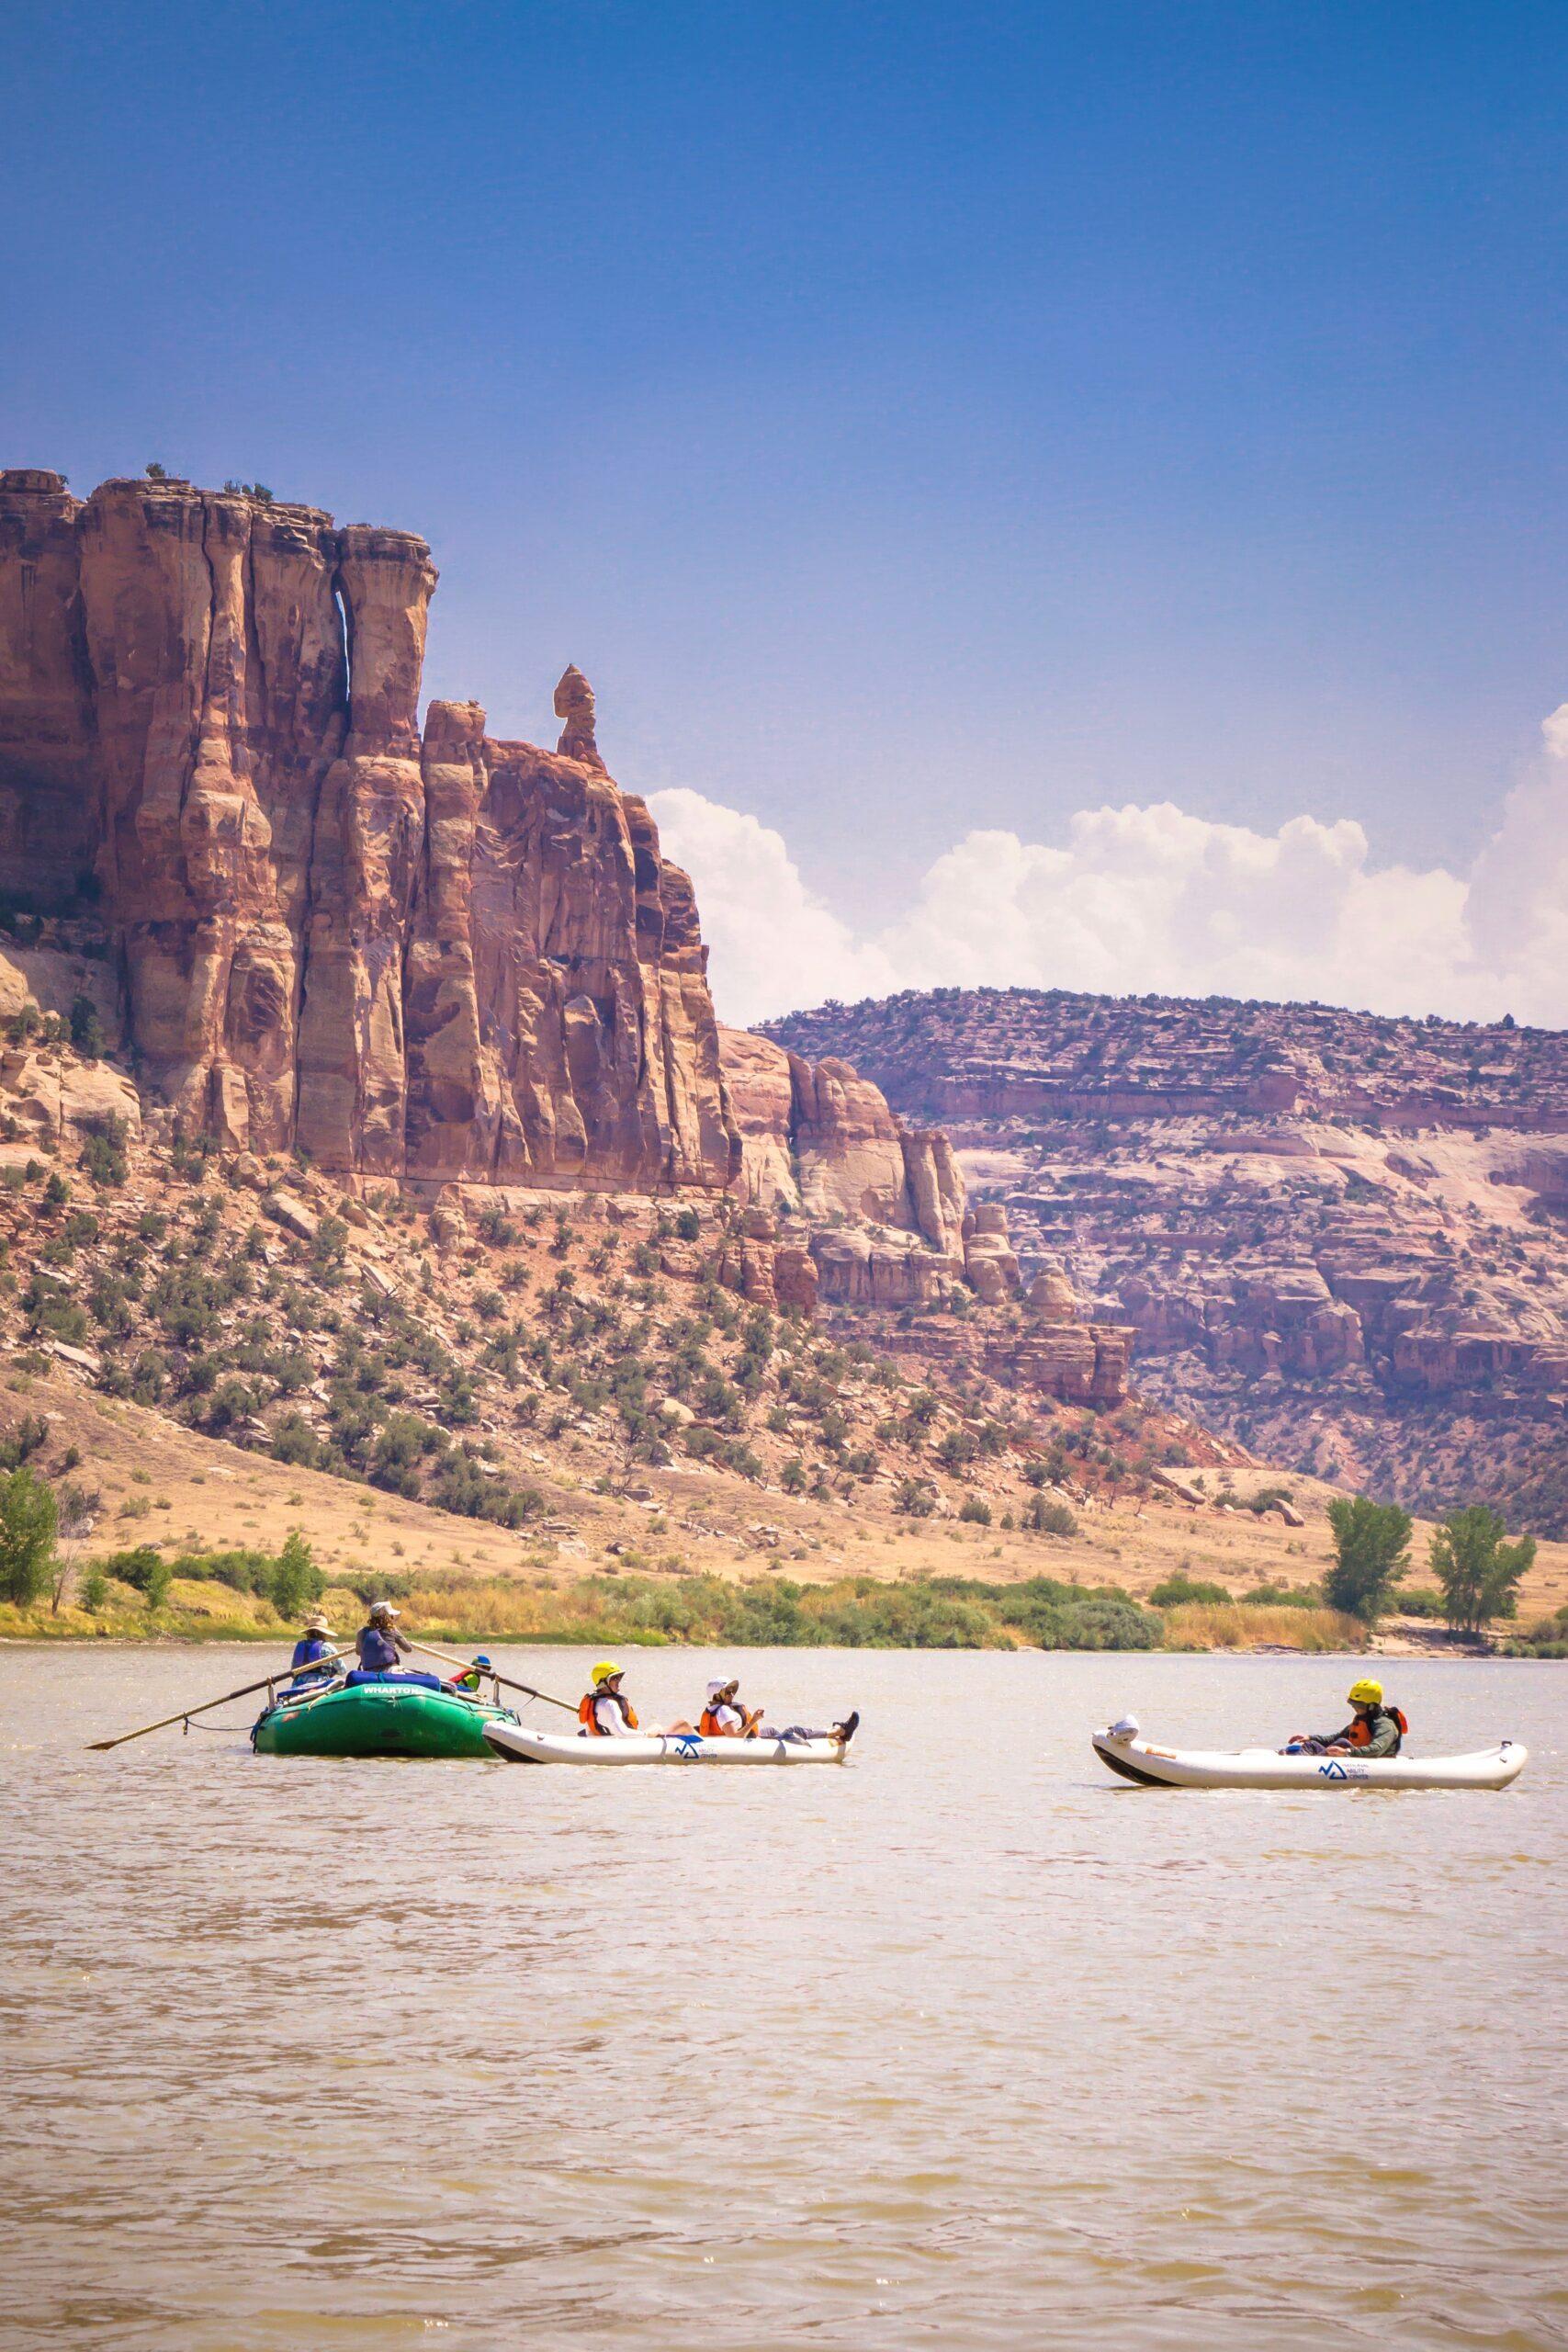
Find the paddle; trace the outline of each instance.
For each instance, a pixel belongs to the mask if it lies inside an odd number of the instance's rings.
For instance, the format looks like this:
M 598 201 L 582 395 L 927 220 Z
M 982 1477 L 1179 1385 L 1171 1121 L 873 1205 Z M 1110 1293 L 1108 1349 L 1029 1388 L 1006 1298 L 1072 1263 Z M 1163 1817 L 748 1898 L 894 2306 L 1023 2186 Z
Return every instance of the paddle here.
M 354 1655 L 351 1650 L 346 1649 L 329 1653 L 299 1668 L 279 1668 L 263 1680 L 230 1692 L 197 1706 L 184 1709 L 170 1716 L 114 1738 L 88 1744 L 90 1750 L 103 1751 L 216 1708 L 229 1702 L 271 1689 L 276 1684 L 310 1672 L 332 1660 Z
M 558 1708 L 575 1717 L 578 1713 L 577 1707 L 491 1668 L 485 1670 L 493 1680 L 510 1689 Z M 421 1653 L 466 1670 L 471 1666 L 472 1660 L 460 1658 L 405 1635 L 410 1647 Z

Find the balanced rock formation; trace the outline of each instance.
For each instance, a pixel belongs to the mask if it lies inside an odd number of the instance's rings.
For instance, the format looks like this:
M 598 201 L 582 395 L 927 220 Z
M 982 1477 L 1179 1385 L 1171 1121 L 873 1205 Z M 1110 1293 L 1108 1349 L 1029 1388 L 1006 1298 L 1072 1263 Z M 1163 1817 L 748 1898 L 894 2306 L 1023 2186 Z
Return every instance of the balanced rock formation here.
M 723 1091 L 704 949 L 688 877 L 663 861 L 647 808 L 611 783 L 596 747 L 592 689 L 574 669 L 557 688 L 560 749 L 491 741 L 475 705 L 436 704 L 422 736 L 417 711 L 429 601 L 437 579 L 424 541 L 404 532 L 335 525 L 325 512 L 166 480 L 112 481 L 77 503 L 56 474 L 0 474 L 0 887 L 49 913 L 96 910 L 123 977 L 123 1028 L 145 1091 L 229 1146 L 264 1152 L 297 1146 L 325 1168 L 351 1174 L 645 1189 L 727 1186 L 740 1155 Z

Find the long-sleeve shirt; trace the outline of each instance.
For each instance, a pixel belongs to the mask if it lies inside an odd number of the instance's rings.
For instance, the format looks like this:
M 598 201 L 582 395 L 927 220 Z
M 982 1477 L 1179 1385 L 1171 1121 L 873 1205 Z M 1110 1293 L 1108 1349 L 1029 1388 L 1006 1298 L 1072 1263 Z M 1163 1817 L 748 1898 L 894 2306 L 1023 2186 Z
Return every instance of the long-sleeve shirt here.
M 613 1736 L 640 1736 L 626 1721 L 620 1705 L 613 1696 L 600 1695 L 594 1699 L 592 1705 L 593 1718 L 600 1733 Z
M 1370 1760 L 1390 1756 L 1397 1752 L 1401 1741 L 1398 1724 L 1393 1716 L 1385 1713 L 1377 1716 L 1371 1723 L 1370 1738 L 1364 1742 L 1352 1740 L 1356 1719 L 1348 1725 L 1336 1731 L 1312 1736 L 1325 1746 L 1338 1744 L 1350 1745 L 1359 1757 Z

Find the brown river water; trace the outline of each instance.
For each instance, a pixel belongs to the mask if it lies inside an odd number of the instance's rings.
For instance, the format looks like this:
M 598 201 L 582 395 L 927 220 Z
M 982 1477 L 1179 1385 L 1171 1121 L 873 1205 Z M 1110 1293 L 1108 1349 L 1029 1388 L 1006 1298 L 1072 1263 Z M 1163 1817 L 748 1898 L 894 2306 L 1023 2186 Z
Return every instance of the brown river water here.
M 1568 2342 L 1564 2226 L 1568 1940 L 1568 1666 L 1411 1661 L 1382 1669 L 1427 1753 L 1523 1738 L 1533 1757 L 1506 1793 L 1148 1792 L 1111 1781 L 1087 1747 L 1088 1728 L 1129 1708 L 1171 1743 L 1234 1746 L 1342 1721 L 1348 1660 L 798 1652 L 744 1653 L 745 1688 L 782 1720 L 824 1721 L 858 1702 L 864 1726 L 843 1770 L 613 1771 L 254 1758 L 242 1704 L 219 1734 L 166 1732 L 104 1756 L 83 1744 L 265 1672 L 271 1652 L 0 1650 L 0 1957 L 7 2345 L 50 2352 L 400 2352 L 400 2346 L 961 2347 L 1281 2352 L 1325 2344 L 1535 2349 Z M 634 1652 L 630 1687 L 645 1718 L 696 1709 L 708 1657 Z M 581 1653 L 508 1651 L 497 1662 L 572 1699 L 583 1685 Z

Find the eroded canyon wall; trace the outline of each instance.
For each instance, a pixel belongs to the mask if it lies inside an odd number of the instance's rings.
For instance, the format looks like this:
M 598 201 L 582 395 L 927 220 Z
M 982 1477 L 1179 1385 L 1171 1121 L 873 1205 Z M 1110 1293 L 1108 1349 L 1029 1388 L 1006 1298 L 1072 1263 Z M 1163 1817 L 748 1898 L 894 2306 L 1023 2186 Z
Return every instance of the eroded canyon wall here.
M 144 1092 L 223 1142 L 265 1152 L 297 1145 L 321 1166 L 344 1173 L 643 1189 L 728 1186 L 739 1164 L 693 892 L 686 876 L 663 860 L 648 809 L 611 781 L 596 749 L 592 692 L 574 670 L 558 689 L 558 750 L 491 740 L 475 705 L 434 704 L 422 735 L 418 697 L 434 569 L 423 540 L 404 532 L 335 524 L 323 511 L 165 480 L 111 481 L 78 503 L 55 474 L 17 470 L 0 476 L 0 891 L 46 910 L 97 914 L 122 979 L 124 1038 Z

